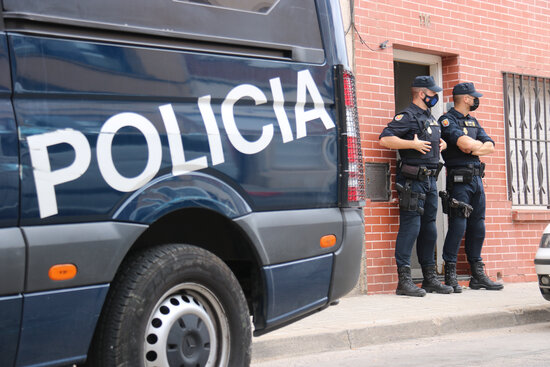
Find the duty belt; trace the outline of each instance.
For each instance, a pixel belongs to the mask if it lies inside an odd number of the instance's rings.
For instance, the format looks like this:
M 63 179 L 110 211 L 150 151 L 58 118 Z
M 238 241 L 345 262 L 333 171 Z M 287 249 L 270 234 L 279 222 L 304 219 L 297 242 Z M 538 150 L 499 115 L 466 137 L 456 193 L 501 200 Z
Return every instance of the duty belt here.
M 434 177 L 438 175 L 438 169 L 431 169 L 425 168 L 424 170 L 423 168 L 422 174 L 425 176 L 434 176 Z
M 418 166 L 410 165 L 400 162 L 399 163 L 398 168 L 402 175 L 407 178 L 415 179 L 419 180 L 423 180 L 428 177 L 437 177 L 443 165 L 440 163 L 437 168 L 428 168 L 424 166 Z
M 462 167 L 453 167 L 449 169 L 449 174 L 451 175 L 460 174 L 466 171 L 471 175 L 473 176 L 477 176 L 484 177 L 485 163 L 481 163 L 479 167 L 471 165 L 466 166 Z

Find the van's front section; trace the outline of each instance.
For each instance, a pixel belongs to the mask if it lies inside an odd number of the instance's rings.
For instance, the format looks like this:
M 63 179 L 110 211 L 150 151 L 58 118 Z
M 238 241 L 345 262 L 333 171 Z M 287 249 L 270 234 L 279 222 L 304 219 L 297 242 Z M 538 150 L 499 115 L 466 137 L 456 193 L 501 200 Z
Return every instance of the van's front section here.
M 58 0 L 47 5 L 29 0 L 4 0 L 4 16 L 11 67 L 13 109 L 18 130 L 21 183 L 20 228 L 26 242 L 26 281 L 20 293 L 29 300 L 21 318 L 26 326 L 20 338 L 18 364 L 71 363 L 84 360 L 106 294 L 128 252 L 143 238 L 154 239 L 151 230 L 176 218 L 212 218 L 212 228 L 202 223 L 207 232 L 186 235 L 230 263 L 243 262 L 239 255 L 249 243 L 250 261 L 258 267 L 257 289 L 247 294 L 258 335 L 326 306 L 353 289 L 359 273 L 364 228 L 362 206 L 364 187 L 353 77 L 349 72 L 339 3 L 331 0 L 274 1 L 255 9 L 236 2 L 238 8 L 210 7 L 195 1 L 164 1 L 137 11 L 130 1 L 119 1 L 116 9 L 126 8 L 136 24 L 120 23 L 110 1 L 92 3 Z M 76 277 L 58 282 L 47 275 L 55 264 L 74 264 L 78 270 Z M 225 223 L 246 240 L 241 242 L 216 236 L 216 223 Z M 57 348 L 58 339 L 48 337 L 53 331 L 65 336 L 77 321 L 81 326 L 62 348 Z M 194 230 L 175 219 L 176 227 L 166 229 L 172 233 Z M 180 7 L 193 11 L 184 16 L 183 21 L 175 16 Z M 231 22 L 232 39 L 225 34 L 224 21 Z M 210 239 L 230 241 L 215 248 Z M 56 308 L 56 321 L 55 326 L 47 322 Z M 247 33 L 242 21 L 259 31 Z M 154 19 L 166 19 L 155 31 Z M 71 304 L 78 304 L 79 313 L 71 312 Z M 181 22 L 192 28 L 177 30 Z

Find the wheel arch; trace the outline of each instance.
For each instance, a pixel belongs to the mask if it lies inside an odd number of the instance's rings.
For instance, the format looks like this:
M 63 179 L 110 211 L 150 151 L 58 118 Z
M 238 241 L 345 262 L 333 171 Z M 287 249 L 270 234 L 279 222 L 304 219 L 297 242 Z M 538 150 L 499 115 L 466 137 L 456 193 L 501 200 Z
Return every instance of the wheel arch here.
M 134 243 L 126 255 L 125 259 L 140 251 L 159 245 L 174 243 L 188 244 L 202 248 L 211 252 L 227 264 L 239 282 L 247 300 L 250 313 L 261 320 L 265 287 L 265 282 L 261 268 L 261 261 L 257 250 L 249 236 L 231 219 L 213 210 L 202 208 L 185 208 L 166 214 L 151 224 Z
M 165 175 L 157 178 L 133 193 L 118 205 L 112 216 L 113 220 L 152 224 L 161 221 L 166 217 L 184 210 L 193 210 L 197 208 L 203 208 L 215 211 L 228 218 L 234 218 L 248 214 L 252 211 L 245 198 L 246 194 L 235 189 L 236 185 L 232 186 L 228 184 L 229 178 L 222 179 L 210 173 L 198 172 L 191 172 L 181 176 Z

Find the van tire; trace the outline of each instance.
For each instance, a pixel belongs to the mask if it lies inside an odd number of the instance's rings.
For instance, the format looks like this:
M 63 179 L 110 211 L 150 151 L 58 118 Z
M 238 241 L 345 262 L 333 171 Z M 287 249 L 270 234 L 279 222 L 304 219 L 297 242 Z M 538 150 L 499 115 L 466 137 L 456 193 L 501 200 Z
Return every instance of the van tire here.
M 214 254 L 195 246 L 179 244 L 171 244 L 151 248 L 132 256 L 120 266 L 121 270 L 113 282 L 101 315 L 86 366 L 113 367 L 188 366 L 250 366 L 251 329 L 249 312 L 244 294 L 235 276 L 226 264 Z

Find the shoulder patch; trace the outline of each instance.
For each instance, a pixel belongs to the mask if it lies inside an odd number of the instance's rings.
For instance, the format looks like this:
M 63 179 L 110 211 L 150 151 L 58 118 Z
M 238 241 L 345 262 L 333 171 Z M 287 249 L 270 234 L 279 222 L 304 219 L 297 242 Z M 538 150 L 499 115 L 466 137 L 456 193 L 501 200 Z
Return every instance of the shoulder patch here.
M 403 118 L 404 115 L 403 114 L 399 114 L 395 116 L 394 119 L 394 120 L 399 121 Z
M 444 127 L 450 126 L 449 125 L 449 120 L 447 119 L 443 119 L 442 122 L 441 122 Z

